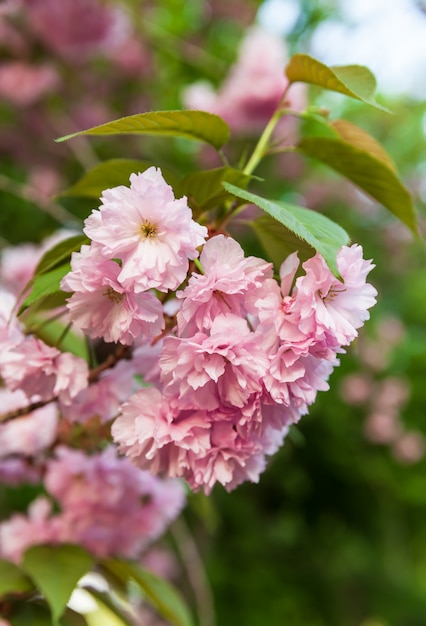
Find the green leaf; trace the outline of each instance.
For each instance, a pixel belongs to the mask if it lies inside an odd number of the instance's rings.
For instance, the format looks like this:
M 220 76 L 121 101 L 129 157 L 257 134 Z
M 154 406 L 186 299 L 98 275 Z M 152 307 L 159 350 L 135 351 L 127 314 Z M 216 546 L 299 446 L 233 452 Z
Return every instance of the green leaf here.
M 34 588 L 31 582 L 23 572 L 14 564 L 0 558 L 0 598 L 10 593 L 20 593 L 29 591 Z
M 8 622 L 13 626 L 52 626 L 52 620 L 50 612 L 46 605 L 38 600 L 34 601 L 20 602 L 12 606 L 11 613 L 7 616 Z
M 141 568 L 136 563 L 119 560 L 109 560 L 103 562 L 104 567 L 122 580 L 132 580 L 136 583 L 143 593 L 146 599 L 158 612 L 161 615 L 176 626 L 193 626 L 193 621 L 189 610 L 178 592 L 168 582 Z
M 368 153 L 386 165 L 391 170 L 396 173 L 396 167 L 390 156 L 377 140 L 364 130 L 353 124 L 345 120 L 334 120 L 331 124 L 331 126 L 341 138 L 345 142 Z
M 26 551 L 23 558 L 22 569 L 28 574 L 44 596 L 51 610 L 53 622 L 57 622 L 58 618 L 63 614 L 71 594 L 80 578 L 89 571 L 93 564 L 92 557 L 84 550 L 80 546 L 64 544 L 57 546 L 43 545 L 33 546 Z
M 230 196 L 224 189 L 222 183 L 229 182 L 244 187 L 247 185 L 251 177 L 231 167 L 221 167 L 210 170 L 190 174 L 183 179 L 179 187 L 179 195 L 183 195 L 187 196 L 190 204 L 195 202 L 196 207 L 202 207 L 206 209 L 213 207 Z
M 182 137 L 188 139 L 206 142 L 218 149 L 229 140 L 230 133 L 228 125 L 218 116 L 203 111 L 177 110 L 175 111 L 164 111 L 143 113 L 129 116 L 82 131 L 70 134 L 57 139 L 56 141 L 61 142 L 80 135 L 102 135 L 131 134 Z
M 110 188 L 122 185 L 129 186 L 129 178 L 132 173 L 142 172 L 155 164 L 142 160 L 124 159 L 110 159 L 98 164 L 90 170 L 75 184 L 59 195 L 68 197 L 72 196 L 93 198 L 98 200 L 104 190 Z M 179 178 L 170 171 L 162 170 L 163 177 L 174 189 L 179 183 Z
M 65 261 L 70 259 L 72 252 L 79 251 L 82 245 L 90 243 L 90 241 L 85 235 L 81 234 L 82 235 L 76 235 L 60 242 L 46 252 L 40 260 L 35 271 L 35 275 L 43 274 L 53 269 Z
M 86 336 L 76 334 L 62 322 L 58 320 L 53 320 L 48 322 L 42 323 L 41 327 L 37 328 L 37 322 L 43 322 L 44 320 L 32 316 L 31 321 L 35 328 L 34 333 L 47 344 L 51 346 L 57 346 L 62 351 L 71 353 L 88 361 L 89 354 Z M 67 329 L 66 335 L 63 332 Z M 28 329 L 31 331 L 31 327 Z
M 334 274 L 339 277 L 336 261 L 336 255 L 338 250 L 349 242 L 349 236 L 340 226 L 322 214 L 303 207 L 296 206 L 282 201 L 270 201 L 254 194 L 240 189 L 228 183 L 224 183 L 225 188 L 236 196 L 241 198 L 260 207 L 297 236 L 316 250 L 321 254 Z
M 338 139 L 324 138 L 306 138 L 300 142 L 298 148 L 303 154 L 321 161 L 346 177 L 383 205 L 413 231 L 417 234 L 417 224 L 412 197 L 395 173 L 394 169 L 389 166 L 383 159 L 356 146 Z
M 261 217 L 251 222 L 250 225 L 265 251 L 267 258 L 273 262 L 276 268 L 279 268 L 282 262 L 292 253 L 297 251 L 299 258 L 302 262 L 315 255 L 315 249 L 296 235 L 282 224 L 268 215 L 262 215 Z
M 367 68 L 359 65 L 335 66 L 330 67 L 306 54 L 296 54 L 291 58 L 289 63 L 286 68 L 286 75 L 291 83 L 298 82 L 303 82 L 316 85 L 328 90 L 338 92 L 361 101 L 384 111 L 389 112 L 386 108 L 376 102 L 374 96 L 376 89 L 376 80 L 371 71 Z
M 63 303 L 68 295 L 60 289 L 60 283 L 62 279 L 70 270 L 70 263 L 65 263 L 45 273 L 43 273 L 35 276 L 32 282 L 31 290 L 21 305 L 18 315 L 22 314 L 30 305 L 37 304 L 47 296 L 55 296 L 55 301 L 57 294 L 59 298 L 63 293 Z

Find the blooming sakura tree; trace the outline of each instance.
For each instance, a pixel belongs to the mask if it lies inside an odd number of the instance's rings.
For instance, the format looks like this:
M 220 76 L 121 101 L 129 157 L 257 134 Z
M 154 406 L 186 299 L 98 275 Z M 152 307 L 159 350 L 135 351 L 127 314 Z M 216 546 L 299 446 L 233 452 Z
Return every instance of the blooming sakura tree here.
M 216 151 L 214 167 L 179 176 L 155 162 L 110 159 L 92 168 L 64 195 L 97 198 L 97 207 L 84 220 L 82 232 L 60 233 L 57 244 L 24 252 L 33 271 L 28 277 L 17 260 L 15 278 L 3 257 L 0 305 L 0 367 L 2 407 L 0 431 L 0 477 L 11 485 L 27 483 L 43 485 L 26 512 L 16 512 L 0 523 L 0 602 L 9 624 L 20 624 L 24 610 L 53 624 L 71 624 L 76 612 L 67 605 L 72 590 L 85 573 L 95 569 L 110 586 L 105 593 L 88 587 L 99 606 L 107 606 L 123 624 L 138 624 L 137 615 L 129 610 L 128 581 L 132 581 L 166 620 L 179 626 L 192 625 L 191 612 L 168 583 L 141 568 L 144 550 L 163 533 L 185 506 L 185 488 L 209 494 L 218 482 L 230 492 L 244 481 L 258 482 L 269 458 L 282 446 L 289 430 L 307 413 L 319 392 L 328 390 L 330 375 L 366 320 L 378 294 L 367 278 L 374 265 L 343 229 L 320 212 L 268 197 L 268 182 L 253 175 L 266 156 L 295 152 L 324 162 L 382 203 L 414 233 L 417 229 L 412 202 L 382 147 L 362 129 L 308 106 L 304 84 L 314 84 L 382 109 L 374 100 L 374 76 L 362 66 L 328 67 L 305 54 L 296 54 L 286 63 L 278 43 L 260 31 L 252 31 L 244 42 L 234 68 L 217 94 L 207 85 L 193 85 L 183 96 L 192 109 L 139 113 L 60 138 L 72 142 L 74 136 L 127 135 L 171 137 L 202 142 Z M 57 5 L 28 0 L 36 32 L 64 57 L 91 52 L 46 27 L 46 19 Z M 119 16 L 107 11 L 99 24 L 99 45 L 120 44 Z M 250 255 L 246 232 L 236 226 L 241 217 L 264 247 L 264 257 Z M 230 139 L 230 127 L 237 137 L 257 136 L 251 154 L 236 154 L 239 143 Z M 60 336 L 49 342 L 44 331 L 53 323 L 60 324 Z M 59 566 L 66 570 L 59 583 L 54 572 Z M 208 153 L 200 154 L 200 163 L 210 159 Z M 92 35 L 86 43 L 98 46 Z M 81 616 L 82 624 L 94 623 Z

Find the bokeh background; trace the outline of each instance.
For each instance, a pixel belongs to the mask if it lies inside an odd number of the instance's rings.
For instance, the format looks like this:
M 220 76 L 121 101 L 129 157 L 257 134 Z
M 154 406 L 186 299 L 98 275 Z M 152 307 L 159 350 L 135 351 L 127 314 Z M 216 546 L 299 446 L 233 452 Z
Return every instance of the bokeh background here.
M 323 394 L 297 428 L 293 427 L 283 449 L 274 457 L 258 485 L 246 484 L 229 495 L 218 485 L 211 496 L 191 495 L 185 514 L 166 539 L 166 544 L 187 571 L 182 590 L 204 608 L 205 626 L 213 626 L 212 597 L 217 626 L 426 626 L 426 280 L 424 247 L 390 214 L 324 166 L 289 155 L 267 159 L 260 168 L 270 179 L 270 195 L 319 210 L 341 224 L 377 264 L 371 278 L 380 295 L 367 325 L 330 380 L 331 390 Z M 73 184 L 84 172 L 104 158 L 143 158 L 182 175 L 211 164 L 211 155 L 190 142 L 126 137 L 54 143 L 54 138 L 126 115 L 153 110 L 178 109 L 184 107 L 186 88 L 203 79 L 218 88 L 227 76 L 248 28 L 256 23 L 283 39 L 289 54 L 305 51 L 330 64 L 358 63 L 368 65 L 378 77 L 379 100 L 392 110 L 392 116 L 337 95 L 311 89 L 308 102 L 363 127 L 385 146 L 414 197 L 424 231 L 426 192 L 425 134 L 426 130 L 426 4 L 420 0 L 369 1 L 249 0 L 142 0 L 5 0 L 0 3 L 0 235 L 3 273 L 13 261 L 11 245 L 37 244 L 62 226 L 78 230 L 94 203 L 84 198 L 62 198 L 59 192 Z M 32 494 L 0 488 L 1 515 L 26 506 Z M 248 150 L 254 139 L 237 135 L 233 148 L 235 155 Z M 246 252 L 263 255 L 259 242 L 245 238 Z

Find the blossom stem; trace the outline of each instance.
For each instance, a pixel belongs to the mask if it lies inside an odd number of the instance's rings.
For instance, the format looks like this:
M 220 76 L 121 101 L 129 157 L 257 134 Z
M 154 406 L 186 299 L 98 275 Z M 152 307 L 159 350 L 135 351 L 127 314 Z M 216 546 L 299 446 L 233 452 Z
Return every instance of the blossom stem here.
M 115 352 L 111 354 L 98 366 L 90 370 L 88 380 L 89 384 L 96 382 L 102 372 L 113 367 L 117 363 L 121 360 L 129 357 L 131 352 L 131 346 L 120 345 Z M 50 399 L 36 402 L 34 402 L 26 406 L 0 414 L 0 424 L 16 418 L 24 416 L 57 400 L 57 396 Z
M 270 138 L 280 118 L 289 111 L 284 106 L 285 100 L 288 90 L 292 84 L 290 83 L 283 92 L 278 106 L 265 128 L 249 160 L 243 170 L 243 174 L 251 175 L 267 152 L 267 150 Z

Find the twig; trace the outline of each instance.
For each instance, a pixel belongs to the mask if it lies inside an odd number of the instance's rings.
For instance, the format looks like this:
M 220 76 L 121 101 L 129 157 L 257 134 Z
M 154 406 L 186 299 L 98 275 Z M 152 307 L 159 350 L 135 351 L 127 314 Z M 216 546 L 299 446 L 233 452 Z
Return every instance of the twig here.
M 88 378 L 88 383 L 90 384 L 96 382 L 102 372 L 113 367 L 117 363 L 121 360 L 129 357 L 131 353 L 131 347 L 121 345 L 114 353 L 109 355 L 100 365 L 90 370 Z M 0 424 L 25 415 L 45 406 L 52 402 L 57 401 L 58 397 L 52 397 L 51 399 L 31 403 L 27 406 L 0 414 Z

